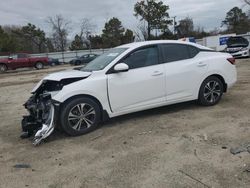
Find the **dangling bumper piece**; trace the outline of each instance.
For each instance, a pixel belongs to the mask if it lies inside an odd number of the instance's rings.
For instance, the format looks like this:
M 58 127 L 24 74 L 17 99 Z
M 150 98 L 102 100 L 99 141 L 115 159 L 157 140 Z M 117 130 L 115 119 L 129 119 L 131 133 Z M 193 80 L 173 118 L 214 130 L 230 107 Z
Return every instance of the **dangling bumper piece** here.
M 46 138 L 51 135 L 55 128 L 55 125 L 56 107 L 52 102 L 50 94 L 46 93 L 48 94 L 43 94 L 38 97 L 34 95 L 24 104 L 25 108 L 29 111 L 30 115 L 28 116 L 24 116 L 22 122 L 22 129 L 23 133 L 21 134 L 21 138 L 28 138 L 32 136 L 34 136 L 34 140 L 33 144 L 36 145 L 40 144 Z

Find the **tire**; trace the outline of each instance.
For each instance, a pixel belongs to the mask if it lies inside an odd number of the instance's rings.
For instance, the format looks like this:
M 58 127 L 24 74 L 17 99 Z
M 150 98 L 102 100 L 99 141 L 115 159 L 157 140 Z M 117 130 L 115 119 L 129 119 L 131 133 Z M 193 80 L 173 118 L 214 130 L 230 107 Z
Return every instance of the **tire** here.
M 0 73 L 2 73 L 6 72 L 8 68 L 7 67 L 5 64 L 0 64 Z
M 38 70 L 43 69 L 44 68 L 44 64 L 42 62 L 38 62 L 35 64 L 35 68 Z
M 75 65 L 81 65 L 81 61 L 77 61 L 76 60 Z
M 200 105 L 207 106 L 211 106 L 215 105 L 220 101 L 224 91 L 224 86 L 221 80 L 215 76 L 211 76 L 204 80 L 200 88 L 198 102 Z
M 93 100 L 89 98 L 85 97 L 80 97 L 71 100 L 65 103 L 61 108 L 60 121 L 62 129 L 69 135 L 72 136 L 78 136 L 89 133 L 97 128 L 100 122 L 101 118 L 101 109 L 99 105 Z M 86 116 L 87 113 L 90 114 Z

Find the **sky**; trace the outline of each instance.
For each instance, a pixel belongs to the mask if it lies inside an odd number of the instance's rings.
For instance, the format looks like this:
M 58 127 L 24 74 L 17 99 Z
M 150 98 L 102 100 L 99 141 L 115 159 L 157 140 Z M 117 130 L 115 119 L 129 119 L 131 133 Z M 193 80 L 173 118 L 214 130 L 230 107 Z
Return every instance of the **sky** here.
M 135 29 L 138 24 L 138 20 L 133 16 L 133 8 L 137 0 L 0 0 L 1 4 L 0 9 L 0 25 L 24 25 L 30 22 L 45 30 L 46 32 L 50 32 L 49 26 L 46 20 L 49 16 L 55 16 L 56 14 L 60 14 L 71 22 L 70 26 L 72 35 L 79 31 L 79 23 L 84 18 L 88 18 L 97 26 L 95 30 L 96 34 L 101 33 L 103 27 L 106 21 L 113 17 L 118 17 L 122 22 L 125 28 L 130 28 Z M 227 12 L 232 8 L 236 6 L 242 8 L 244 7 L 243 0 L 162 0 L 165 4 L 169 5 L 170 9 L 169 11 L 170 17 L 176 16 L 177 21 L 188 16 L 193 18 L 195 26 L 199 26 L 204 27 L 205 30 L 211 30 L 215 28 L 219 28 L 223 19 L 225 18 Z

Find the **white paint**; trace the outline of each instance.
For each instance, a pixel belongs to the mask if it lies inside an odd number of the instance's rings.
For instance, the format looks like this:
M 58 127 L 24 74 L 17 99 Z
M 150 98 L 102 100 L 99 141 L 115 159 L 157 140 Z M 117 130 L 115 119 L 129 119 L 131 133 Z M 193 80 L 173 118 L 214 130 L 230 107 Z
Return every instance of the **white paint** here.
M 221 75 L 224 79 L 229 88 L 236 82 L 237 74 L 235 66 L 231 64 L 226 60 L 233 57 L 230 54 L 217 52 L 212 52 L 202 51 L 195 57 L 191 59 L 145 67 L 129 70 L 126 72 L 122 72 L 110 74 L 106 74 L 109 69 L 111 68 L 125 56 L 132 51 L 138 48 L 152 44 L 167 43 L 189 44 L 197 47 L 201 49 L 209 50 L 210 49 L 197 44 L 178 41 L 146 41 L 148 42 L 143 42 L 127 44 L 117 48 L 129 48 L 102 70 L 89 73 L 78 71 L 63 72 L 52 74 L 43 79 L 59 80 L 65 78 L 86 76 L 87 78 L 71 84 L 64 86 L 64 88 L 51 98 L 62 103 L 73 96 L 83 94 L 92 96 L 99 100 L 102 105 L 103 109 L 107 111 L 110 117 L 113 117 L 125 114 L 161 106 L 198 99 L 198 95 L 201 84 L 208 76 L 215 74 Z

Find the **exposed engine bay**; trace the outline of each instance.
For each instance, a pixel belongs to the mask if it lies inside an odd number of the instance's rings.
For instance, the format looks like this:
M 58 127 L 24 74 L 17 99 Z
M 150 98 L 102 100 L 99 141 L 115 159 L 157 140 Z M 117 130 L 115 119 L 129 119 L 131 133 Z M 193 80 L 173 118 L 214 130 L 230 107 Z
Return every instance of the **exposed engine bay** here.
M 58 114 L 59 108 L 59 104 L 52 100 L 52 97 L 62 90 L 63 87 L 77 81 L 84 79 L 84 77 L 78 77 L 76 78 L 69 78 L 63 79 L 59 81 L 46 80 L 42 80 L 35 90 L 33 90 L 32 95 L 24 105 L 24 107 L 28 110 L 29 114 L 28 116 L 24 116 L 22 122 L 22 129 L 23 133 L 21 134 L 21 138 L 28 138 L 34 136 L 34 140 L 33 144 L 36 145 L 40 144 L 44 139 L 51 135 L 55 128 L 56 124 L 56 111 Z

